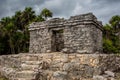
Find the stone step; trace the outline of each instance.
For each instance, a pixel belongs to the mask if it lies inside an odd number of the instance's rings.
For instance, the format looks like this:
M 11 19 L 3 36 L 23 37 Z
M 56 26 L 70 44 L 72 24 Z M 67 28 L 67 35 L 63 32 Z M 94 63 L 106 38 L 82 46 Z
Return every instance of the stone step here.
M 24 71 L 17 72 L 16 77 L 17 78 L 31 78 L 31 79 L 35 78 L 36 72 L 28 70 L 24 70 Z
M 29 61 L 33 61 L 42 60 L 43 56 L 42 56 L 39 54 L 29 54 L 27 55 L 22 55 L 20 59 L 24 61 L 28 60 Z
M 30 78 L 15 78 L 12 80 L 34 80 L 36 79 Z
M 21 66 L 23 71 L 24 70 L 33 70 L 38 68 L 40 66 L 38 65 L 31 65 L 23 64 Z
M 22 59 L 20 60 L 27 61 L 35 61 L 39 60 L 38 57 L 39 56 L 25 56 L 20 58 Z
M 40 61 L 24 61 L 23 64 L 32 65 L 38 65 L 42 62 Z

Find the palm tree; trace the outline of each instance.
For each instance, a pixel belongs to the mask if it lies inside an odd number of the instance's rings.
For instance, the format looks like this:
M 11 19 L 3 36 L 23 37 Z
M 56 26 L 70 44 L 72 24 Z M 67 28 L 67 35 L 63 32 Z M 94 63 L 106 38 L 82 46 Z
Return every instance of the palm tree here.
M 46 8 L 42 10 L 41 14 L 37 16 L 35 15 L 35 11 L 33 11 L 31 7 L 27 7 L 22 11 L 17 11 L 14 16 L 10 17 L 6 17 L 1 19 L 0 22 L 0 53 L 6 53 L 10 54 L 13 53 L 11 54 L 22 52 L 27 52 L 29 48 L 29 33 L 28 26 L 31 22 L 36 21 L 43 21 L 47 20 L 48 17 L 52 17 L 52 12 Z
M 35 22 L 41 22 L 46 20 L 40 15 L 38 15 L 35 20 Z
M 13 40 L 15 39 L 13 37 L 14 33 L 14 29 L 15 31 L 14 27 L 15 28 L 13 23 L 12 22 L 8 23 L 6 26 L 5 25 L 3 29 L 5 37 L 7 34 L 8 38 L 8 42 L 10 47 L 10 52 L 13 54 L 15 54 L 15 49 Z
M 118 15 L 116 15 L 112 17 L 109 22 L 113 28 L 115 32 L 119 32 L 118 31 L 120 32 L 120 16 Z
M 21 23 L 22 21 L 23 30 L 22 30 L 24 35 L 23 38 L 23 44 L 24 42 L 23 47 L 23 51 L 25 51 L 25 52 L 29 50 L 27 50 L 29 46 L 29 36 L 28 25 L 32 22 L 33 22 L 36 17 L 35 13 L 32 9 L 31 7 L 26 7 L 24 11 L 22 12 L 22 16 Z
M 49 9 L 45 8 L 41 11 L 40 16 L 42 16 L 46 21 L 48 17 L 52 17 L 53 15 L 53 14 Z

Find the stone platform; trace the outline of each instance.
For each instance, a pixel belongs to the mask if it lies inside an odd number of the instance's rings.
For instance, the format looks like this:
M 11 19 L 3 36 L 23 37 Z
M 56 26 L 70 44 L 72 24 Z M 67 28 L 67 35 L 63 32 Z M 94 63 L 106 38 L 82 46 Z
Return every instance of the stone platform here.
M 16 55 L 6 55 L 0 56 L 0 70 L 1 74 L 5 76 L 11 80 L 120 80 L 120 55 L 108 54 L 80 54 L 74 53 L 70 54 L 66 54 L 59 52 L 55 52 L 53 53 L 49 53 L 35 54 L 23 53 Z

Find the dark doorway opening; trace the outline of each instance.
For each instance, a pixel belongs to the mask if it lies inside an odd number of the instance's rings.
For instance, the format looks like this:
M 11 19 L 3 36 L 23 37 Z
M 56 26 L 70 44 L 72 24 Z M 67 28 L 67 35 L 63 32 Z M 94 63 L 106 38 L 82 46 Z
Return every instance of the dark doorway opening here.
M 63 29 L 59 30 L 52 30 L 52 47 L 51 45 L 52 51 L 57 52 L 61 51 L 64 47 L 64 43 L 63 34 Z

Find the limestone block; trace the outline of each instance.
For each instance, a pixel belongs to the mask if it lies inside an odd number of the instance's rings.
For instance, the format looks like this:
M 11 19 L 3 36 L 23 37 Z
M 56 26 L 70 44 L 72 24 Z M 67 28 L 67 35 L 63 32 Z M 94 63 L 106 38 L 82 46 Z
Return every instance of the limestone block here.
M 114 73 L 110 71 L 105 71 L 105 75 L 106 74 L 111 77 L 115 77 L 115 73 Z
M 54 76 L 57 80 L 58 77 L 58 80 L 65 80 L 67 77 L 67 72 L 57 71 L 53 73 L 53 78 Z

